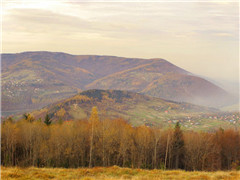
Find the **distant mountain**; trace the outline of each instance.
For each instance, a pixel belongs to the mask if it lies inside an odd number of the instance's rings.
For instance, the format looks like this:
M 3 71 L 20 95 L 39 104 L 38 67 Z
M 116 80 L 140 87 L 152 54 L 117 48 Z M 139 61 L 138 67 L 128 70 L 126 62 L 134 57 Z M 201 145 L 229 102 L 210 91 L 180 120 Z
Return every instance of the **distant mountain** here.
M 125 91 L 115 90 L 87 90 L 89 91 L 84 91 L 72 97 L 68 98 L 47 106 L 40 110 L 35 111 L 32 113 L 37 119 L 41 117 L 43 119 L 47 112 L 53 121 L 62 120 L 71 120 L 86 119 L 90 117 L 92 107 L 97 105 L 98 109 L 100 118 L 123 118 L 130 121 L 131 124 L 136 125 L 148 124 L 149 125 L 162 124 L 166 124 L 170 120 L 176 120 L 180 117 L 184 118 L 191 115 L 202 112 L 217 112 L 217 109 L 204 107 L 191 104 L 187 103 L 179 103 L 158 98 L 148 96 L 137 93 Z
M 204 79 L 196 76 L 189 72 L 174 65 L 163 59 L 149 59 L 127 58 L 111 56 L 79 55 L 74 55 L 58 52 L 24 52 L 15 54 L 2 54 L 2 110 L 5 114 L 13 112 L 22 111 L 26 109 L 35 109 L 64 98 L 69 97 L 83 90 L 94 89 L 112 89 L 127 90 L 135 92 L 140 92 L 148 95 L 181 102 L 188 102 L 202 105 L 213 106 L 219 106 L 232 103 L 232 98 L 228 93 L 219 87 Z

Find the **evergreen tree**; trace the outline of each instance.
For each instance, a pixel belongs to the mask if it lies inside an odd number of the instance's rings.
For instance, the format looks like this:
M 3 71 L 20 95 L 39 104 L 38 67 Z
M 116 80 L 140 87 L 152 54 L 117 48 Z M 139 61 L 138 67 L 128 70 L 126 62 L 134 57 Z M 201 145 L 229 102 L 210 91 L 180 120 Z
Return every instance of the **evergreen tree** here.
M 46 114 L 44 123 L 48 126 L 53 122 L 51 121 L 50 118 L 48 114 Z
M 26 121 L 28 119 L 28 115 L 30 114 L 25 113 L 24 112 L 23 117 Z
M 180 169 L 184 168 L 184 142 L 182 130 L 181 131 L 179 122 L 177 122 L 175 128 L 173 136 L 172 146 L 173 158 L 173 168 L 177 169 L 182 168 Z
M 35 120 L 33 116 L 32 117 L 29 113 L 27 114 L 26 112 L 24 115 L 23 113 L 23 118 L 27 121 L 31 123 L 32 122 Z

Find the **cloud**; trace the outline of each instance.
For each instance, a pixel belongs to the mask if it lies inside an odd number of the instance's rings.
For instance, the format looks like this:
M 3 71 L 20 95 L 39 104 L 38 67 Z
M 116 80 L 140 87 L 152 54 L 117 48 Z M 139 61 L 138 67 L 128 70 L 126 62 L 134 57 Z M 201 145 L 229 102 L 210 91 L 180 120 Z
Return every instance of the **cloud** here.
M 3 6 L 3 50 L 6 52 L 15 52 L 33 50 L 41 50 L 62 51 L 77 54 L 98 54 L 113 55 L 129 57 L 140 57 L 147 58 L 158 57 L 167 59 L 176 64 L 191 71 L 208 76 L 215 77 L 221 77 L 236 78 L 236 71 L 233 67 L 237 67 L 238 57 L 238 39 L 239 26 L 238 3 L 234 2 L 155 2 L 148 3 L 144 2 L 114 2 L 70 1 L 33 0 L 29 1 L 4 1 Z M 215 70 L 215 64 L 218 64 L 218 70 Z M 226 59 L 229 61 L 226 65 Z M 210 68 L 202 68 L 207 66 Z M 233 69 L 232 73 L 229 69 Z
M 56 9 L 47 8 L 45 9 L 41 9 L 47 4 L 43 3 L 38 9 L 27 8 L 17 8 L 9 10 L 9 15 L 4 18 L 4 28 L 8 31 L 14 27 L 17 30 L 24 30 L 28 32 L 32 31 L 35 32 L 40 31 L 45 32 L 49 31 L 62 32 L 82 32 L 97 33 L 107 37 L 107 36 L 111 37 L 116 36 L 116 38 L 121 37 L 139 36 L 140 39 L 143 36 L 156 38 L 156 36 L 160 37 L 167 34 L 170 36 L 177 36 L 180 34 L 194 34 L 194 32 L 200 32 L 217 31 L 218 29 L 225 30 L 230 34 L 236 35 L 238 31 L 235 14 L 234 13 L 230 14 L 224 14 L 222 5 L 216 8 L 210 3 L 184 3 L 172 3 L 85 3 L 66 3 L 58 4 Z M 221 14 L 221 16 L 215 14 L 216 12 Z M 59 9 L 61 6 L 63 10 Z M 15 22 L 10 24 L 9 22 Z
M 6 30 L 20 31 L 22 30 L 28 32 L 32 32 L 30 31 L 37 32 L 44 32 L 44 28 L 46 30 L 59 30 L 62 28 L 66 30 L 66 29 L 70 30 L 71 29 L 78 28 L 82 26 L 89 28 L 90 24 L 79 17 L 72 17 L 60 14 L 54 13 L 50 11 L 35 9 L 13 9 L 15 10 L 11 10 L 11 16 L 6 17 L 3 22 L 4 24 L 3 28 Z M 8 23 L 10 22 L 15 22 L 13 23 Z M 59 25 L 61 28 L 59 29 Z

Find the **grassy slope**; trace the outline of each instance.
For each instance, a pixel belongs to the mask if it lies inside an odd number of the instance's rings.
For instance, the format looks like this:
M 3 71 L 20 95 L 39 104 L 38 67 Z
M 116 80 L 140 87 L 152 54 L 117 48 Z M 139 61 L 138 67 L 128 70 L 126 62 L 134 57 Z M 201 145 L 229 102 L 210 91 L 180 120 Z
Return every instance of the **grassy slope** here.
M 169 170 L 165 171 L 161 170 L 148 170 L 138 169 L 122 168 L 115 166 L 106 168 L 102 167 L 98 167 L 90 169 L 88 168 L 69 169 L 57 168 L 37 168 L 33 167 L 27 168 L 21 168 L 15 167 L 11 168 L 1 167 L 1 178 L 4 179 L 25 179 L 23 180 L 30 179 L 78 179 L 91 180 L 124 179 L 144 180 L 165 179 L 191 179 L 217 180 L 221 179 L 236 180 L 240 178 L 240 171 L 227 171 L 207 172 L 203 172 L 197 171 L 193 172 L 189 172 L 178 170 Z

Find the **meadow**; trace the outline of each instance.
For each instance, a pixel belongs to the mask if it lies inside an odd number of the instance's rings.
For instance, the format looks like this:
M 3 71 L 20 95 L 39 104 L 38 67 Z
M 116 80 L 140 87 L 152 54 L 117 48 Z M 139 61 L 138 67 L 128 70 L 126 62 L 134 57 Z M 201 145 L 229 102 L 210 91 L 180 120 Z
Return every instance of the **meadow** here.
M 25 180 L 30 179 L 71 179 L 94 180 L 118 180 L 122 179 L 145 180 L 168 179 L 174 179 L 199 180 L 199 179 L 206 180 L 221 180 L 219 179 L 235 180 L 240 179 L 240 171 L 216 171 L 212 172 L 198 171 L 193 171 L 171 170 L 147 170 L 141 169 L 121 168 L 117 166 L 110 167 L 104 167 L 84 168 L 70 169 L 72 168 L 67 169 L 63 168 L 42 168 L 30 167 L 26 168 L 12 167 L 1 167 L 1 177 L 3 180 L 8 179 L 21 179 Z

